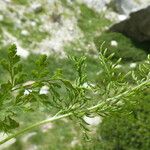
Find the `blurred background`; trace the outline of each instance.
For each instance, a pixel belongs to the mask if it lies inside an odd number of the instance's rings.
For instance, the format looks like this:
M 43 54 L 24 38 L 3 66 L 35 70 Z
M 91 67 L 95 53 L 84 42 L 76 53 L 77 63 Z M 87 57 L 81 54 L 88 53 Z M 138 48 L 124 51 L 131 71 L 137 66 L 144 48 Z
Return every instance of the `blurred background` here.
M 24 65 L 24 69 L 29 72 L 34 66 L 35 61 L 40 54 L 44 54 L 48 55 L 49 69 L 52 75 L 57 68 L 63 69 L 64 76 L 73 81 L 75 77 L 74 71 L 72 69 L 72 63 L 67 58 L 68 55 L 79 57 L 85 55 L 87 58 L 87 72 L 89 80 L 96 81 L 100 74 L 98 63 L 98 52 L 102 43 L 105 41 L 104 48 L 107 47 L 109 53 L 115 52 L 115 59 L 122 57 L 123 59 L 122 64 L 118 66 L 120 71 L 127 72 L 130 70 L 136 70 L 138 64 L 144 61 L 150 51 L 150 0 L 0 0 L 0 59 L 5 58 L 7 53 L 6 50 L 11 43 L 15 43 L 17 46 L 17 52 L 22 58 L 22 62 Z M 117 114 L 110 117 L 102 118 L 98 117 L 92 118 L 84 117 L 85 121 L 89 123 L 92 130 L 90 134 L 92 141 L 87 143 L 83 138 L 79 128 L 76 123 L 67 119 L 63 119 L 54 123 L 45 124 L 39 128 L 16 138 L 0 146 L 0 150 L 149 150 L 150 148 L 150 94 L 142 93 L 134 98 L 139 99 L 139 105 L 135 107 L 132 114 L 126 116 Z M 33 111 L 30 115 L 22 114 L 20 116 L 22 126 L 26 126 L 34 122 L 50 117 L 51 113 L 44 111 L 42 108 L 35 113 Z M 5 73 L 0 66 L 0 84 L 5 80 Z M 0 139 L 3 139 L 6 135 L 1 132 L 0 135 Z

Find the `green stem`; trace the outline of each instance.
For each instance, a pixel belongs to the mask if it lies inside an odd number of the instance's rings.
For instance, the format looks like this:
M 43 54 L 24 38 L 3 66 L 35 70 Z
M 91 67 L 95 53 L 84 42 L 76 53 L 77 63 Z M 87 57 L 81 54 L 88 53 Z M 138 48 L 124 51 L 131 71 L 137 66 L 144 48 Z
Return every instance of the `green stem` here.
M 36 123 L 22 130 L 17 132 L 17 133 L 11 135 L 4 139 L 5 140 L 0 141 L 0 145 L 12 139 L 13 138 L 14 138 L 26 132 L 31 130 L 32 129 L 44 124 L 58 120 L 62 118 L 63 118 L 73 115 L 73 113 L 72 112 L 60 115 L 58 115 L 62 112 L 61 111 L 59 112 L 53 117 L 49 119 L 44 120 Z M 141 88 L 142 87 L 150 84 L 150 80 L 148 80 L 127 91 L 123 92 L 123 93 L 118 95 L 111 98 L 106 99 L 106 101 L 108 101 L 120 98 L 126 95 L 131 94 L 135 91 Z M 88 108 L 87 107 L 86 112 L 87 110 L 90 111 L 94 110 L 102 106 L 105 103 L 99 103 L 96 105 Z M 84 110 L 79 111 L 82 112 L 84 112 Z
M 53 117 L 49 119 L 44 120 L 36 123 L 22 130 L 17 132 L 17 133 L 11 135 L 4 139 L 5 140 L 0 141 L 0 145 L 12 139 L 13 138 L 14 138 L 28 131 L 29 131 L 34 128 L 42 125 L 47 123 L 52 122 L 56 120 L 58 120 L 62 118 L 68 117 L 68 116 L 72 115 L 72 113 L 69 113 L 65 114 L 57 116 L 56 115 Z
M 120 98 L 129 94 L 131 94 L 135 91 L 141 88 L 142 87 L 150 84 L 150 80 L 145 80 L 147 81 L 143 82 L 140 84 L 127 91 L 124 92 L 111 98 L 106 99 L 106 101 L 112 101 Z M 105 102 L 105 100 L 103 104 L 102 102 L 100 103 L 99 103 L 96 105 L 87 109 L 90 110 L 88 111 L 96 109 L 103 105 Z M 116 103 L 119 101 L 114 102 Z

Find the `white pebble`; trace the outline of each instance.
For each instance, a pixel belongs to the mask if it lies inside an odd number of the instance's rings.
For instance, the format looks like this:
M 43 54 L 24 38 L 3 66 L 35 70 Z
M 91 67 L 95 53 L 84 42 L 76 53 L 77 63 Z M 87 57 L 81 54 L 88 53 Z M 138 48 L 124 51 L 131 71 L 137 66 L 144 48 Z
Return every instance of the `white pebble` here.
M 2 15 L 0 15 L 0 21 L 3 21 L 4 20 L 4 16 Z
M 96 86 L 94 84 L 85 82 L 82 86 L 83 88 L 92 89 L 90 88 Z
M 26 30 L 22 30 L 21 33 L 22 35 L 27 36 L 29 35 L 29 32 Z
M 136 63 L 132 63 L 128 66 L 130 66 L 130 68 L 134 68 L 138 65 Z
M 17 55 L 22 56 L 20 57 L 27 58 L 29 55 L 29 51 L 26 50 L 20 47 L 17 47 Z
M 35 10 L 36 10 L 42 7 L 43 6 L 39 3 L 33 3 L 31 6 L 32 9 Z
M 36 26 L 36 22 L 34 21 L 32 21 L 30 22 L 31 26 Z
M 79 145 L 79 139 L 78 141 L 77 137 L 74 137 L 72 141 L 71 142 L 71 147 L 75 147 L 78 143 Z
M 28 95 L 33 91 L 29 89 L 24 91 L 24 95 Z
M 111 42 L 111 46 L 117 47 L 118 45 L 117 41 L 113 40 Z
M 126 15 L 118 15 L 119 22 L 120 21 L 122 21 L 128 18 L 127 17 Z
M 91 117 L 84 116 L 83 118 L 85 121 L 86 122 L 90 125 L 95 126 L 99 125 L 101 122 L 101 118 L 99 116 Z
M 43 86 L 40 90 L 39 94 L 48 94 L 48 91 L 49 87 L 45 86 Z
M 32 133 L 27 133 L 27 134 L 23 136 L 22 141 L 25 143 L 32 137 L 38 133 L 36 132 L 30 132 Z

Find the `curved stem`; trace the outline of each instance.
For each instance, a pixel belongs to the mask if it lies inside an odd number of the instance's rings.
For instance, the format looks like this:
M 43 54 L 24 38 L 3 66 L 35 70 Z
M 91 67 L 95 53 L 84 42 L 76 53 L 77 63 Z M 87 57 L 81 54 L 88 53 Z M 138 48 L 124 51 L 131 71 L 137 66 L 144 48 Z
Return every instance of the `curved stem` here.
M 16 132 L 16 133 L 11 135 L 4 139 L 5 140 L 0 141 L 0 145 L 10 140 L 11 139 L 16 137 L 32 129 L 44 124 L 58 120 L 62 118 L 63 118 L 73 115 L 73 113 L 72 112 L 60 115 L 58 115 L 62 112 L 60 110 L 56 115 L 49 119 L 44 120 L 36 123 L 20 131 Z M 131 89 L 120 94 L 111 98 L 106 99 L 106 101 L 114 100 L 114 99 L 123 97 L 124 96 L 129 94 L 133 94 L 131 93 L 141 88 L 142 87 L 150 84 L 150 80 L 148 80 L 136 86 Z M 96 109 L 102 106 L 103 104 L 104 103 L 99 103 L 96 105 L 88 108 L 85 110 L 91 111 Z M 79 111 L 82 112 L 84 112 L 84 110 Z
M 32 129 L 44 124 L 55 121 L 55 120 L 59 120 L 59 119 L 67 117 L 71 115 L 72 115 L 72 113 L 68 113 L 66 114 L 65 114 L 57 116 L 56 115 L 53 117 L 49 119 L 44 120 L 36 123 L 20 131 L 16 132 L 16 133 L 11 135 L 4 139 L 5 140 L 0 141 L 0 145 L 10 140 L 11 139 L 16 137 Z

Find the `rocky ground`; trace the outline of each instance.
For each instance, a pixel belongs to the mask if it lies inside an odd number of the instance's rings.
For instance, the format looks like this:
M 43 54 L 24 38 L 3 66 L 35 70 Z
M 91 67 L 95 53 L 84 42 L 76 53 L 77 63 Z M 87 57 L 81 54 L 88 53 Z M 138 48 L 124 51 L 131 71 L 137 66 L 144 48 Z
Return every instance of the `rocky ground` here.
M 54 52 L 60 53 L 64 57 L 64 46 L 72 42 L 78 42 L 82 45 L 85 46 L 84 40 L 86 40 L 83 32 L 79 26 L 78 21 L 80 17 L 81 12 L 80 5 L 84 4 L 88 7 L 93 9 L 95 11 L 99 12 L 106 11 L 106 4 L 110 1 L 101 3 L 98 1 L 92 2 L 94 1 L 87 0 L 79 1 L 75 2 L 70 0 L 68 2 L 64 0 L 61 1 L 57 0 L 36 0 L 38 1 L 30 0 L 32 1 L 24 0 L 2 0 L 0 3 L 0 25 L 1 39 L 0 43 L 1 47 L 9 44 L 7 43 L 15 43 L 18 47 L 18 54 L 25 58 L 28 56 L 30 51 L 37 53 L 45 53 L 49 55 Z M 105 13 L 107 18 L 112 20 L 116 15 L 112 13 L 111 15 Z M 94 45 L 90 41 L 89 44 Z M 106 29 L 108 25 L 107 23 Z

